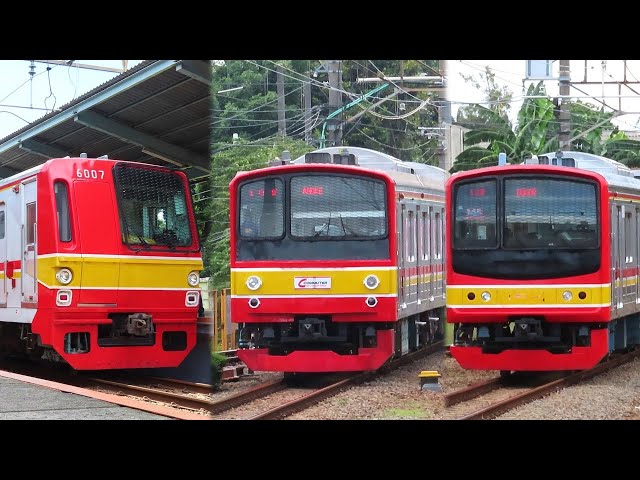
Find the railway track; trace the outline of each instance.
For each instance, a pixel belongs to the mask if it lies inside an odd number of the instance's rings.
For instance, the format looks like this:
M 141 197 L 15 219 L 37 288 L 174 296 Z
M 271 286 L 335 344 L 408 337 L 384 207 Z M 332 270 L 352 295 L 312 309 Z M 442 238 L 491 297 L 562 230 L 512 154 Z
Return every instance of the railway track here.
M 299 376 L 292 379 L 282 379 L 266 384 L 257 386 L 228 398 L 217 402 L 217 413 L 214 419 L 272 420 L 281 419 L 310 407 L 359 383 L 371 380 L 377 376 L 385 374 L 394 369 L 433 353 L 443 348 L 443 342 L 437 342 L 430 346 L 394 360 L 376 372 L 369 372 L 350 375 L 335 375 L 336 379 L 332 380 L 324 376 Z
M 52 368 L 35 363 L 19 361 L 4 361 L 1 366 L 6 370 L 22 376 L 26 382 L 33 378 L 33 383 L 45 382 L 54 388 L 110 402 L 176 419 L 209 419 L 208 407 L 213 403 L 211 399 L 213 390 L 211 385 L 184 381 L 183 380 L 118 373 L 102 373 L 98 376 L 65 368 Z
M 574 385 L 606 372 L 632 360 L 640 355 L 640 349 L 632 352 L 613 357 L 590 370 L 573 373 L 546 373 L 540 376 L 522 375 L 514 375 L 504 378 L 498 378 L 472 385 L 466 388 L 449 393 L 444 396 L 444 402 L 447 409 L 442 418 L 447 419 L 470 420 L 493 419 L 521 405 L 536 400 L 568 386 Z
M 203 415 L 203 419 L 207 419 L 210 407 L 213 402 L 209 399 L 196 397 L 194 394 L 205 396 L 202 392 L 205 387 L 201 384 L 190 385 L 186 382 L 164 379 L 154 380 L 151 385 L 140 385 L 135 382 L 110 380 L 103 378 L 84 378 L 78 380 L 78 386 L 97 389 L 103 392 L 118 395 L 131 397 L 138 400 L 143 404 L 150 401 L 159 403 L 173 408 L 190 410 Z M 175 418 L 181 418 L 178 411 Z M 210 385 L 208 393 L 212 392 Z
M 281 419 L 311 406 L 354 385 L 387 373 L 392 370 L 442 349 L 444 342 L 439 342 L 395 360 L 375 372 L 368 372 L 348 376 L 342 375 L 336 380 L 318 376 L 310 382 L 282 379 L 260 385 L 218 401 L 214 401 L 212 386 L 173 379 L 122 374 L 102 374 L 98 376 L 91 376 L 63 369 L 51 369 L 28 363 L 14 362 L 10 370 L 46 381 L 57 382 L 64 388 L 74 389 L 74 393 L 92 396 L 92 392 L 99 392 L 101 399 L 134 408 L 178 419 L 209 419 L 238 418 L 255 420 L 262 419 Z M 234 351 L 225 352 L 229 357 L 233 357 Z M 261 402 L 261 398 L 270 400 Z

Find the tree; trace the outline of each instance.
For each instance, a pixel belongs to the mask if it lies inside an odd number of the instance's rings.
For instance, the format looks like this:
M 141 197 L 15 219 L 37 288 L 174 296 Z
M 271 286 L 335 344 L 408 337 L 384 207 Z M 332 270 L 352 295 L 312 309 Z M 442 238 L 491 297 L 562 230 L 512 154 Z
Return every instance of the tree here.
M 517 126 L 512 130 L 510 123 L 496 112 L 480 105 L 474 105 L 474 110 L 485 122 L 465 134 L 464 140 L 467 147 L 457 158 L 450 172 L 497 165 L 498 153 L 505 152 L 510 163 L 519 163 L 529 156 L 555 151 L 559 149 L 559 132 L 558 111 L 553 102 L 546 94 L 543 82 L 528 87 L 526 97 L 518 113 Z M 617 131 L 608 120 L 613 117 L 613 113 L 601 111 L 590 105 L 582 102 L 574 102 L 568 106 L 571 116 L 571 137 L 576 139 L 572 144 L 571 149 L 599 155 L 614 155 L 620 158 L 636 159 L 631 151 L 623 147 L 622 141 L 627 142 L 625 133 Z M 611 134 L 603 141 L 605 130 L 612 130 Z
M 406 82 L 396 81 L 394 85 L 342 114 L 343 124 L 343 144 L 347 146 L 356 146 L 381 151 L 403 160 L 438 165 L 437 155 L 440 145 L 438 135 L 425 136 L 420 127 L 438 127 L 438 97 L 436 92 L 413 92 L 396 94 L 376 107 L 374 104 L 393 93 L 397 87 L 410 88 Z M 359 95 L 363 95 L 379 84 L 358 84 L 356 78 L 385 76 L 390 77 L 405 76 L 438 75 L 438 62 L 431 60 L 350 60 L 343 64 L 344 89 Z M 368 113 L 358 116 L 353 122 L 351 119 L 366 109 Z
M 483 92 L 488 105 L 486 108 L 501 117 L 508 122 L 513 92 L 507 87 L 498 84 L 495 79 L 495 75 L 489 66 L 485 66 L 485 72 L 475 75 L 468 75 L 460 74 L 463 79 L 477 89 Z M 457 122 L 472 128 L 478 125 L 486 124 L 490 119 L 485 114 L 485 110 L 480 108 L 475 103 L 458 109 Z
M 203 227 L 205 274 L 211 276 L 214 288 L 228 285 L 229 274 L 228 183 L 236 172 L 264 166 L 284 149 L 290 150 L 292 158 L 317 148 L 322 124 L 329 112 L 327 79 L 319 61 L 301 60 L 259 60 L 255 61 L 221 61 L 213 65 L 211 139 L 213 153 L 211 182 L 196 186 L 198 218 Z M 432 92 L 401 93 L 376 106 L 372 105 L 383 99 L 384 95 L 366 100 L 339 116 L 343 123 L 343 145 L 369 148 L 385 152 L 402 159 L 437 164 L 438 139 L 424 137 L 419 127 L 438 126 L 437 95 Z M 428 60 L 356 61 L 342 62 L 343 89 L 351 95 L 345 94 L 345 104 L 371 90 L 371 85 L 358 84 L 356 80 L 364 76 L 410 76 L 426 73 L 430 75 L 437 74 L 437 62 Z M 282 65 L 285 76 L 285 90 L 287 126 L 287 138 L 283 139 L 278 135 L 276 79 L 278 65 Z M 304 102 L 302 91 L 305 82 L 311 82 L 313 142 L 311 146 L 303 143 L 305 124 Z M 364 111 L 354 122 L 348 121 Z M 234 140 L 234 133 L 240 138 Z
M 287 127 L 287 135 L 302 139 L 304 135 L 304 118 L 302 92 L 304 83 L 309 77 L 309 71 L 316 62 L 301 60 L 265 60 L 249 61 L 229 60 L 213 66 L 212 81 L 212 118 L 211 127 L 213 149 L 219 144 L 231 143 L 234 134 L 248 141 L 276 136 L 278 132 L 278 107 L 276 87 L 277 77 L 277 65 L 283 65 Z M 312 89 L 313 105 L 319 105 L 329 99 L 325 95 L 319 95 L 320 90 Z M 239 90 L 226 91 L 235 88 Z
M 232 140 L 233 134 L 250 141 L 260 138 L 269 138 L 277 135 L 276 65 L 282 65 L 285 73 L 287 135 L 303 139 L 305 122 L 302 90 L 304 82 L 311 81 L 313 146 L 318 147 L 323 120 L 329 115 L 327 75 L 319 61 L 299 60 L 260 60 L 256 61 L 226 61 L 214 66 L 212 87 L 213 97 L 212 139 L 214 148 Z M 392 87 L 337 116 L 343 123 L 343 144 L 379 150 L 402 159 L 437 164 L 438 138 L 434 136 L 425 137 L 419 127 L 434 127 L 438 125 L 437 96 L 434 92 L 412 92 L 395 95 L 376 106 L 372 105 L 393 92 L 396 85 L 406 87 L 406 83 L 398 82 Z M 342 95 L 345 104 L 370 91 L 375 86 L 357 83 L 357 79 L 362 77 L 395 76 L 433 75 L 438 73 L 436 60 L 348 60 L 341 63 L 344 90 L 351 93 Z M 223 92 L 242 85 L 243 89 Z
M 470 146 L 459 154 L 450 172 L 476 168 L 484 166 L 497 165 L 498 153 L 505 152 L 509 161 L 519 163 L 528 155 L 546 152 L 554 148 L 557 143 L 557 139 L 548 135 L 549 126 L 554 119 L 553 103 L 547 98 L 526 98 L 518 114 L 518 122 L 516 128 L 512 129 L 510 122 L 496 111 L 480 105 L 474 106 L 480 117 L 486 120 L 485 124 L 466 133 L 464 137 L 465 144 Z M 540 82 L 536 85 L 530 85 L 526 97 L 539 97 L 545 94 L 544 83 Z
M 611 158 L 624 164 L 631 168 L 640 168 L 640 141 L 629 139 L 624 132 L 613 132 L 609 139 L 605 142 L 602 155 Z

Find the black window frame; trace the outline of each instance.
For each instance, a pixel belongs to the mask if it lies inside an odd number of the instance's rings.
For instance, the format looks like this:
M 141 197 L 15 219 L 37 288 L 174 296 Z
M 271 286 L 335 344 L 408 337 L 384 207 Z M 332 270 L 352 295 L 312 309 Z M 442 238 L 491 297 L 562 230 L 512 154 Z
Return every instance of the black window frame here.
M 561 175 L 532 175 L 513 174 L 502 176 L 499 185 L 500 190 L 498 196 L 502 199 L 501 212 L 499 216 L 501 222 L 499 248 L 506 250 L 546 250 L 550 248 L 549 246 L 526 246 L 528 247 L 512 246 L 506 247 L 504 244 L 504 230 L 507 226 L 506 217 L 506 196 L 504 193 L 506 190 L 505 184 L 506 180 L 516 180 L 525 178 L 528 180 L 547 180 L 562 181 L 570 183 L 577 183 L 588 184 L 594 188 L 596 229 L 595 235 L 596 241 L 595 246 L 579 247 L 559 245 L 555 245 L 551 248 L 555 250 L 572 250 L 576 249 L 583 250 L 588 250 L 599 249 L 601 245 L 601 233 L 602 223 L 599 190 L 599 184 L 594 180 L 583 178 L 569 177 Z
M 191 189 L 185 183 L 183 178 L 179 174 L 179 170 L 175 169 L 151 166 L 144 164 L 136 165 L 129 162 L 116 162 L 111 169 L 113 181 L 113 186 L 117 203 L 118 221 L 122 244 L 132 251 L 148 251 L 196 253 L 201 251 L 202 246 L 198 230 L 195 225 L 195 210 L 193 204 Z M 168 243 L 152 244 L 145 243 L 142 238 L 139 242 L 130 242 L 128 239 L 132 237 L 131 232 L 136 237 L 134 230 L 129 228 L 127 217 L 125 213 L 125 207 L 121 193 L 122 189 L 119 172 L 121 169 L 134 169 L 154 171 L 165 174 L 174 175 L 179 182 L 185 205 L 190 243 L 186 245 L 169 245 Z
M 518 250 L 545 250 L 550 248 L 549 246 L 529 247 L 504 247 L 504 229 L 506 225 L 505 186 L 505 180 L 516 179 L 558 180 L 567 182 L 588 184 L 594 187 L 596 213 L 596 246 L 583 247 L 579 249 L 588 250 L 601 248 L 602 220 L 601 213 L 600 186 L 596 180 L 579 177 L 568 177 L 563 175 L 531 174 L 514 173 L 505 175 L 494 175 L 485 177 L 471 178 L 454 184 L 453 198 L 451 206 L 453 220 L 448 228 L 452 239 L 451 246 L 452 250 L 464 251 L 475 250 L 495 250 L 502 249 L 511 251 Z M 458 190 L 461 186 L 485 182 L 493 179 L 496 183 L 496 246 L 470 247 L 457 247 L 455 233 L 457 214 L 456 210 Z M 554 246 L 553 249 L 573 249 L 576 247 Z
M 500 178 L 496 176 L 483 177 L 470 179 L 455 184 L 454 188 L 452 205 L 453 213 L 453 220 L 449 227 L 452 240 L 451 245 L 453 250 L 496 250 L 501 248 L 502 238 L 500 224 L 500 205 L 497 203 L 501 193 L 500 188 Z M 485 183 L 489 181 L 493 181 L 495 185 L 494 207 L 495 209 L 495 245 L 456 247 L 456 238 L 455 234 L 457 221 L 457 210 L 454 208 L 457 204 L 457 196 L 460 187 L 471 184 Z M 435 231 L 434 238 L 435 240 Z
M 272 241 L 283 240 L 287 235 L 287 215 L 286 215 L 288 204 L 287 197 L 288 183 L 284 177 L 280 175 L 267 175 L 265 176 L 250 178 L 238 185 L 237 189 L 236 210 L 237 211 L 235 220 L 236 226 L 235 230 L 238 238 L 244 241 L 261 241 L 265 240 Z M 242 192 L 243 188 L 252 183 L 259 182 L 264 182 L 268 179 L 279 180 L 283 186 L 282 209 L 282 216 L 283 226 L 282 233 L 277 236 L 246 236 L 242 234 L 241 227 L 241 217 L 240 219 L 242 204 Z

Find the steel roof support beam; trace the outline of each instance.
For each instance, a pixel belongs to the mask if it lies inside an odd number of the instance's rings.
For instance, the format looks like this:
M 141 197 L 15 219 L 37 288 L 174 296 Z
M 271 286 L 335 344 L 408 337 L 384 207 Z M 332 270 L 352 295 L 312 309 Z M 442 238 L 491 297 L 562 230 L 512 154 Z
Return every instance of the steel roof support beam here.
M 48 158 L 61 158 L 72 155 L 70 153 L 49 145 L 29 139 L 24 141 L 19 144 L 19 148 L 42 156 Z
M 212 78 L 211 65 L 207 62 L 199 60 L 181 60 L 176 67 L 176 71 L 210 86 Z
M 129 89 L 166 70 L 180 63 L 175 60 L 164 60 L 156 62 L 129 76 L 105 90 L 103 90 L 94 95 L 38 124 L 22 133 L 0 144 L 0 154 L 22 143 L 26 140 L 34 137 L 73 117 L 78 113 L 97 105 L 118 94 Z
M 92 129 L 93 129 L 117 138 L 127 143 L 131 143 L 139 146 L 143 148 L 145 152 L 168 162 L 181 165 L 192 166 L 210 174 L 210 163 L 207 157 L 189 151 L 183 148 L 169 143 L 159 139 L 150 134 L 139 131 L 124 124 L 98 114 L 92 111 L 85 111 L 77 114 L 73 120 Z

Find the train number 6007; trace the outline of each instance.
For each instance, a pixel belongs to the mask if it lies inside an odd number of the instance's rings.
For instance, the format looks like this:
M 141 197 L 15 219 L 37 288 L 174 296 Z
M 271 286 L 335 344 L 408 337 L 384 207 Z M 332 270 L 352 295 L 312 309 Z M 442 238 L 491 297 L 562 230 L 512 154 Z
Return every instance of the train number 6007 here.
M 76 176 L 79 178 L 94 179 L 99 179 L 97 178 L 103 179 L 104 177 L 104 170 L 86 169 L 82 169 L 78 168 L 76 172 Z

